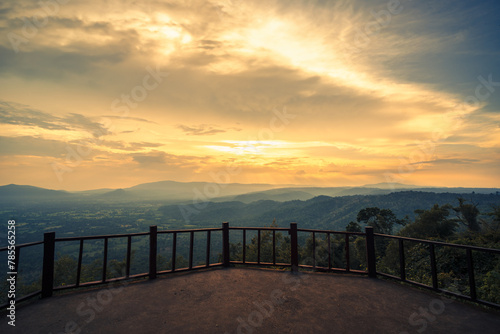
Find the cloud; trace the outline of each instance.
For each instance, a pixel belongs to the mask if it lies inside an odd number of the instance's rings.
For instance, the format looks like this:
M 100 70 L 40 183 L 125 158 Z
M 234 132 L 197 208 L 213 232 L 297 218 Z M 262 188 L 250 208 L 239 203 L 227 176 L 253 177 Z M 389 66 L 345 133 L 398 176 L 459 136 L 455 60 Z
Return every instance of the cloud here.
M 101 124 L 93 121 L 87 117 L 83 115 L 74 113 L 70 113 L 70 115 L 62 119 L 62 121 L 75 128 L 79 128 L 86 131 L 90 133 L 95 137 L 99 137 L 110 133 L 108 129 Z
M 62 117 L 55 116 L 48 113 L 36 110 L 21 104 L 8 102 L 0 100 L 0 123 L 23 126 L 31 126 L 49 130 L 62 130 L 69 131 L 77 129 L 83 130 L 91 134 L 95 137 L 99 137 L 110 133 L 108 129 L 101 124 L 92 120 L 88 117 L 77 113 L 70 113 L 68 116 Z
M 422 161 L 411 163 L 410 164 L 410 165 L 431 164 L 470 164 L 475 163 L 481 161 L 478 159 L 474 159 L 450 158 L 447 158 L 443 159 L 438 159 L 426 161 Z
M 124 61 L 126 52 L 123 45 L 117 45 L 116 48 L 108 47 L 100 50 L 93 54 L 89 54 L 89 48 L 98 47 L 95 45 L 80 45 L 71 51 L 59 49 L 52 46 L 41 46 L 35 51 L 14 53 L 10 48 L 0 45 L 0 73 L 22 77 L 26 79 L 38 79 L 59 81 L 68 79 L 74 76 L 85 76 L 92 72 L 96 72 L 100 67 L 120 63 Z M 52 65 L 57 63 L 57 67 Z
M 45 156 L 59 158 L 67 153 L 67 144 L 57 140 L 50 140 L 37 137 L 26 136 L 14 137 L 10 137 L 0 136 L 0 140 L 1 144 L 0 149 L 0 155 L 7 156 Z
M 110 148 L 122 150 L 127 151 L 140 151 L 145 149 L 159 147 L 163 146 L 163 144 L 161 143 L 139 142 L 135 142 L 113 141 L 102 141 L 101 145 Z
M 177 128 L 183 130 L 186 134 L 191 135 L 199 135 L 197 136 L 206 135 L 213 135 L 219 133 L 223 133 L 227 131 L 222 129 L 217 129 L 216 127 L 206 124 L 202 124 L 197 126 L 178 125 Z
M 0 123 L 16 125 L 33 126 L 50 130 L 70 130 L 70 128 L 62 122 L 61 118 L 36 110 L 32 109 L 27 106 L 16 103 L 8 102 L 0 100 Z
M 116 116 L 104 115 L 103 118 L 117 119 L 122 120 L 126 120 L 142 122 L 153 124 L 158 124 L 158 123 L 153 121 L 142 118 L 137 117 L 121 116 Z
M 140 167 L 145 168 L 159 169 L 164 168 L 181 168 L 194 169 L 199 167 L 202 160 L 207 160 L 202 158 L 193 156 L 188 156 L 171 154 L 161 151 L 150 151 L 152 152 L 137 154 L 132 154 L 133 161 L 139 164 Z

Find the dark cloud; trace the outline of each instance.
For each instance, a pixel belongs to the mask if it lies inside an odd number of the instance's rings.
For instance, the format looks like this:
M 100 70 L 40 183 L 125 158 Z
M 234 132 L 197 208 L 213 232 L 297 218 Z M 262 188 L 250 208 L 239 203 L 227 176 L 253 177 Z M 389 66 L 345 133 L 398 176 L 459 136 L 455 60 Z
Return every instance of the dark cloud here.
M 81 19 L 70 17 L 50 16 L 48 20 L 49 24 L 38 29 L 34 36 L 26 37 L 23 32 L 25 28 L 22 12 L 18 12 L 6 20 L 8 28 L 2 28 L 7 38 L 0 40 L 0 73 L 10 74 L 27 78 L 39 78 L 45 80 L 59 80 L 71 75 L 89 75 L 94 72 L 98 74 L 102 67 L 121 63 L 132 53 L 136 50 L 139 43 L 139 34 L 133 29 L 120 29 L 107 22 L 86 22 Z M 54 43 L 55 33 L 64 35 L 66 31 L 77 37 L 61 46 L 60 43 Z M 96 37 L 104 36 L 109 40 L 105 43 L 95 44 Z
M 97 47 L 94 45 L 88 45 L 80 44 L 71 51 L 51 47 L 41 46 L 36 51 L 30 51 L 15 53 L 11 48 L 0 45 L 0 73 L 11 74 L 27 78 L 40 78 L 45 80 L 50 79 L 54 80 L 64 78 L 72 74 L 88 75 L 93 70 L 99 69 L 101 65 L 107 65 L 120 63 L 126 58 L 127 48 L 122 44 L 113 46 Z
M 221 47 L 223 44 L 222 42 L 211 40 L 201 40 L 199 44 L 198 48 L 203 49 L 211 50 L 214 49 Z
M 52 130 L 71 130 L 80 129 L 90 133 L 95 137 L 99 137 L 110 133 L 106 128 L 99 123 L 93 121 L 89 118 L 83 115 L 75 113 L 71 113 L 65 117 L 58 117 L 45 112 L 36 110 L 22 104 L 12 103 L 0 100 L 0 123 L 18 125 L 39 127 L 40 128 Z
M 0 123 L 7 124 L 30 126 L 34 126 L 45 129 L 54 130 L 71 130 L 68 126 L 63 124 L 62 120 L 55 116 L 36 110 L 32 109 L 27 106 L 15 103 L 11 103 L 0 100 Z
M 12 10 L 13 9 L 7 8 L 0 8 L 0 18 L 6 18 L 10 15 L 9 14 Z
M 101 137 L 99 136 L 110 134 L 107 128 L 106 128 L 99 123 L 95 122 L 91 120 L 87 117 L 80 114 L 72 113 L 67 117 L 63 118 L 63 121 L 68 124 L 75 128 L 79 128 L 87 131 L 91 133 L 95 137 Z

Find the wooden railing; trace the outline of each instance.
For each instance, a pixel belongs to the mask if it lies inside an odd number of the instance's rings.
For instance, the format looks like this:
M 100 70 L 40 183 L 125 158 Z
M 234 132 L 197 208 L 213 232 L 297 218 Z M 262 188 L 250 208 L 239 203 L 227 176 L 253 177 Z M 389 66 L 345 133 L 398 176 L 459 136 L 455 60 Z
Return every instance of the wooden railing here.
M 289 228 L 269 227 L 230 227 L 226 221 L 221 228 L 213 228 L 158 231 L 156 226 L 150 226 L 150 232 L 112 235 L 55 238 L 55 232 L 44 233 L 44 241 L 29 243 L 16 246 L 15 273 L 19 267 L 21 249 L 37 245 L 43 244 L 43 262 L 41 290 L 15 299 L 19 302 L 40 295 L 43 299 L 52 296 L 54 291 L 59 290 L 70 289 L 144 277 L 155 279 L 157 275 L 215 267 L 229 267 L 233 265 L 248 265 L 290 267 L 292 272 L 297 272 L 300 268 L 334 272 L 346 272 L 364 274 L 374 279 L 379 275 L 388 277 L 467 299 L 490 306 L 500 308 L 500 305 L 477 299 L 472 251 L 487 252 L 500 254 L 500 250 L 393 236 L 373 233 L 373 227 L 366 227 L 364 232 L 348 232 L 307 229 L 298 229 L 297 223 L 291 223 Z M 435 245 L 463 248 L 466 252 L 471 296 L 466 296 L 448 291 L 439 288 L 437 276 L 436 258 L 434 250 Z M 404 241 L 420 242 L 429 246 L 432 277 L 432 286 L 412 281 L 406 278 L 404 248 Z M 68 241 L 79 242 L 79 248 L 76 272 L 76 283 L 54 287 L 55 243 Z M 84 243 L 89 240 L 104 240 L 103 262 L 101 280 L 81 283 L 82 262 Z M 375 238 L 389 238 L 398 240 L 399 244 L 400 266 L 400 277 L 377 271 L 375 243 Z M 113 238 L 127 238 L 127 245 L 124 276 L 111 279 L 107 277 L 108 247 L 108 240 Z M 132 237 L 149 236 L 149 255 L 148 272 L 130 275 L 131 261 Z M 158 244 L 158 234 L 172 235 L 172 261 L 170 270 L 158 270 L 157 266 Z M 351 270 L 350 238 L 365 237 L 366 270 Z M 345 268 L 335 267 L 332 260 L 331 241 L 331 235 L 344 236 L 345 248 Z M 189 246 L 188 267 L 180 268 L 176 267 L 177 238 L 178 234 L 189 234 Z M 290 239 L 290 257 L 289 262 L 278 262 L 276 254 L 276 232 L 288 232 Z M 312 238 L 312 265 L 303 264 L 299 263 L 299 233 L 309 233 Z M 194 240 L 195 234 L 206 234 L 206 257 L 204 265 L 194 265 L 193 261 L 194 251 Z M 242 231 L 242 261 L 230 260 L 230 230 L 237 231 Z M 261 235 L 263 231 L 272 233 L 272 262 L 263 262 L 261 256 Z M 217 231 L 222 231 L 221 262 L 212 262 L 210 258 L 211 250 L 211 234 Z M 246 254 L 247 231 L 257 231 L 257 261 L 248 261 Z M 327 266 L 319 266 L 316 253 L 316 239 L 318 234 L 324 235 L 327 245 Z M 0 252 L 7 251 L 8 247 L 2 247 Z M 0 306 L 4 308 L 8 306 L 8 302 Z
M 500 308 L 499 304 L 494 303 L 484 300 L 478 299 L 476 289 L 475 272 L 474 263 L 472 255 L 473 251 L 500 255 L 500 249 L 493 249 L 466 245 L 456 244 L 405 237 L 381 234 L 375 233 L 376 238 L 398 240 L 399 266 L 399 276 L 392 275 L 387 273 L 376 271 L 376 274 L 386 277 L 388 277 L 412 284 L 418 286 L 440 292 L 457 297 L 497 308 Z M 462 249 L 465 251 L 467 266 L 467 272 L 470 294 L 469 296 L 439 288 L 436 254 L 435 249 L 436 246 L 442 246 Z M 405 241 L 419 243 L 428 246 L 432 285 L 429 285 L 407 279 L 406 268 L 406 261 L 404 247 Z

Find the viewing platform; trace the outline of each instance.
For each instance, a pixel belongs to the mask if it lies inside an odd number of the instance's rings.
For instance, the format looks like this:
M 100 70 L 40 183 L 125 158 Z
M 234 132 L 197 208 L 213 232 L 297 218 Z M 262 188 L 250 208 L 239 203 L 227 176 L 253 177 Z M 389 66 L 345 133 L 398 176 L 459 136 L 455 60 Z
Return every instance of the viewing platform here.
M 274 270 L 241 268 L 214 268 L 163 276 L 155 280 L 127 281 L 71 292 L 66 291 L 49 298 L 30 303 L 17 309 L 15 329 L 2 320 L 0 328 L 0 333 L 156 333 L 373 333 L 498 333 L 500 326 L 500 313 L 495 310 L 486 310 L 481 307 L 445 298 L 435 293 L 384 279 L 372 279 L 362 275 L 319 273 L 294 273 Z
M 498 333 L 500 328 L 500 305 L 484 299 L 476 279 L 479 267 L 474 260 L 486 261 L 500 254 L 500 250 L 373 233 L 373 227 L 366 227 L 364 232 L 354 232 L 302 229 L 292 222 L 289 227 L 231 227 L 225 222 L 221 228 L 158 231 L 156 226 L 151 226 L 149 232 L 126 234 L 56 238 L 54 232 L 46 232 L 42 241 L 16 245 L 13 269 L 16 274 L 25 252 L 31 247 L 41 247 L 42 267 L 40 289 L 25 295 L 16 295 L 15 327 L 9 325 L 6 307 L 12 303 L 10 299 L 2 305 L 4 320 L 0 324 L 0 333 L 304 333 Z M 440 268 L 448 258 L 442 256 L 442 249 L 452 249 L 453 260 L 462 259 L 465 265 L 466 294 L 448 290 L 440 277 Z M 73 278 L 57 283 L 61 273 L 55 269 L 55 245 L 66 242 L 76 244 L 77 256 L 73 268 L 65 267 L 75 271 Z M 103 240 L 102 265 L 93 275 L 99 280 L 82 279 L 83 257 L 88 242 Z M 116 239 L 124 240 L 125 259 L 122 263 L 121 276 L 110 277 L 109 244 Z M 392 241 L 396 270 L 389 272 L 377 268 L 377 249 L 383 240 Z M 147 272 L 132 272 L 133 238 L 142 238 L 147 247 L 141 247 L 143 254 L 147 250 Z M 430 273 L 428 281 L 415 281 L 411 253 L 416 249 Z M 171 241 L 170 266 L 161 265 L 159 250 L 164 254 L 165 240 Z M 179 242 L 188 244 L 187 260 L 176 262 Z M 354 250 L 364 258 L 365 263 L 355 269 L 352 265 Z M 200 252 L 205 261 L 195 260 L 196 251 Z M 166 236 L 171 239 L 163 239 L 161 248 L 157 240 Z M 0 252 L 6 252 L 9 248 L 3 247 Z M 213 242 L 218 236 L 219 246 Z M 309 244 L 310 256 L 305 252 Z

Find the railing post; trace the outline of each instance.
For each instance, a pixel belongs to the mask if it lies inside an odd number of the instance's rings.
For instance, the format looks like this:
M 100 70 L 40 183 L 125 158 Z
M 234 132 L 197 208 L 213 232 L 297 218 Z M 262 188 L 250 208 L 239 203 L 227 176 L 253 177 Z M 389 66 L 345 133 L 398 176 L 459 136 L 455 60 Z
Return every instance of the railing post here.
M 437 271 L 436 260 L 435 251 L 435 247 L 433 243 L 430 243 L 429 246 L 430 255 L 431 273 L 432 279 L 433 289 L 438 290 L 438 284 Z
M 298 272 L 299 267 L 297 266 L 299 265 L 298 260 L 298 244 L 297 227 L 297 223 L 290 223 L 290 228 L 289 232 L 291 240 L 291 268 L 292 272 Z
M 369 226 L 365 226 L 366 242 L 366 248 L 367 260 L 368 274 L 370 278 L 376 278 L 376 262 L 375 247 L 374 236 L 373 227 Z
M 43 263 L 42 286 L 42 298 L 51 297 L 53 293 L 54 269 L 55 240 L 55 232 L 48 232 L 44 234 L 44 244 Z
M 405 260 L 404 245 L 404 241 L 403 239 L 399 239 L 399 250 L 400 270 L 400 279 L 403 281 L 407 280 L 406 279 L 406 271 L 405 266 L 406 268 Z
M 131 236 L 129 235 L 127 239 L 127 247 L 126 262 L 125 277 L 128 278 L 129 278 L 130 274 L 131 260 Z
M 103 259 L 102 278 L 102 283 L 105 283 L 107 278 L 107 274 L 108 250 L 108 237 L 104 237 L 104 242 Z
M 468 247 L 466 250 L 468 269 L 469 278 L 470 296 L 473 301 L 476 301 L 477 297 L 475 281 L 474 272 L 474 266 L 472 254 L 472 250 Z
M 157 264 L 156 260 L 157 256 L 157 227 L 155 224 L 154 226 L 150 226 L 150 242 L 149 263 L 149 279 L 154 279 L 156 278 L 157 268 Z
M 229 240 L 229 224 L 228 222 L 224 222 L 222 223 L 223 253 L 223 266 L 225 267 L 229 267 L 230 265 L 230 261 Z
M 350 241 L 349 234 L 345 234 L 345 249 L 346 267 L 346 271 L 349 272 L 350 272 Z

